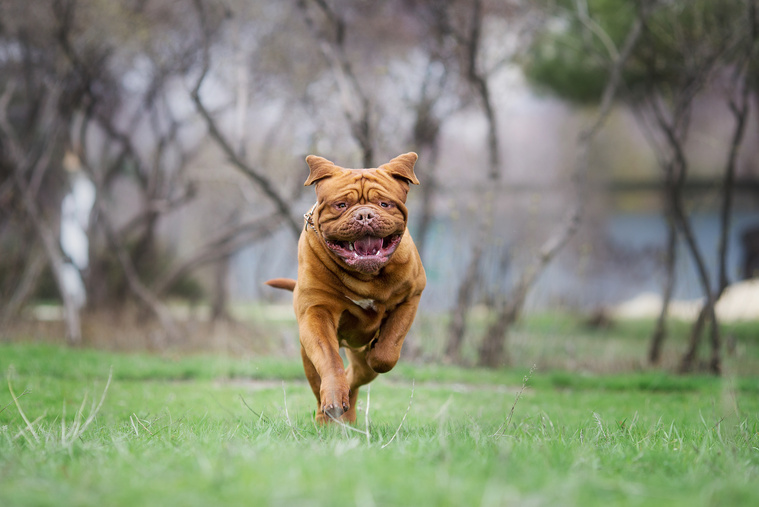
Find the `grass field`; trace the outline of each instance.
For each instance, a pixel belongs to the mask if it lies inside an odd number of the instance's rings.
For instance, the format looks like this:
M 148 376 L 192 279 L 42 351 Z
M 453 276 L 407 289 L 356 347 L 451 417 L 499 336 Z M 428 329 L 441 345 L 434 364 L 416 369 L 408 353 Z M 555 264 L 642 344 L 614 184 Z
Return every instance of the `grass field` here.
M 354 428 L 315 427 L 312 420 L 315 403 L 297 360 L 269 358 L 249 359 L 203 355 L 173 359 L 152 355 L 118 354 L 45 345 L 0 344 L 0 364 L 4 387 L 0 392 L 0 506 L 269 505 L 437 505 L 616 505 L 717 506 L 759 505 L 759 378 L 746 375 L 723 378 L 675 376 L 652 372 L 593 375 L 519 368 L 489 371 L 403 364 L 361 393 L 359 420 Z

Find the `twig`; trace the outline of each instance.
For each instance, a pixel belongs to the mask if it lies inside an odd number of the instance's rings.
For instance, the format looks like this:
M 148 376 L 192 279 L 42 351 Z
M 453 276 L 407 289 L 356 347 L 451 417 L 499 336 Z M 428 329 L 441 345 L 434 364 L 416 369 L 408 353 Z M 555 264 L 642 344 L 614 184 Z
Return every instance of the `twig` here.
M 96 406 L 93 399 L 93 402 L 88 416 L 82 425 L 81 420 L 87 397 L 86 392 L 79 410 L 76 414 L 74 424 L 70 430 L 66 431 L 65 426 L 65 416 L 62 425 L 62 444 L 69 445 L 76 439 L 80 438 L 81 436 L 95 419 L 102 407 L 112 379 L 113 370 L 111 366 L 108 378 L 100 399 Z
M 605 430 L 604 430 L 602 422 L 598 413 L 594 412 L 593 411 L 593 416 L 595 419 L 597 423 L 600 433 L 604 440 L 607 440 L 607 436 Z
M 414 392 L 415 388 L 415 382 L 416 381 L 412 380 L 412 388 L 409 403 L 406 411 L 404 415 L 400 424 L 394 434 L 388 442 L 381 446 L 382 450 L 386 447 L 395 439 L 404 423 L 412 405 Z
M 370 424 L 369 412 L 370 404 L 370 393 L 371 385 L 367 385 L 367 397 L 365 413 L 366 436 L 367 440 L 367 445 L 371 444 L 370 432 L 369 428 Z
M 619 59 L 619 52 L 610 36 L 608 34 L 599 24 L 590 17 L 586 0 L 577 0 L 576 5 L 579 20 L 583 25 L 595 35 L 597 36 L 604 46 L 612 60 L 616 60 Z
M 344 431 L 347 437 L 347 431 L 352 431 L 361 434 L 365 435 L 367 439 L 367 443 L 371 442 L 370 441 L 369 424 L 368 420 L 369 400 L 369 387 L 367 387 L 367 396 L 366 419 L 366 432 L 353 427 L 328 413 L 329 412 L 325 412 L 330 419 L 341 427 Z
M 245 406 L 251 412 L 259 418 L 259 421 L 263 419 L 264 421 L 268 422 L 268 418 L 266 418 L 263 414 L 263 413 L 259 414 L 248 405 L 246 401 L 243 397 L 244 396 L 240 395 L 240 398 L 242 402 Z
M 16 396 L 13 390 L 11 382 L 11 371 L 9 368 L 7 376 L 7 380 L 9 391 L 11 395 L 19 413 L 26 424 L 28 429 L 35 439 L 38 444 L 39 442 L 39 438 L 35 430 L 23 411 L 18 400 L 19 397 Z
M 0 408 L 0 413 L 1 413 L 8 408 L 7 407 L 11 405 L 16 400 L 13 400 L 9 402 L 1 409 Z M 16 399 L 20 398 L 31 392 L 28 388 L 24 390 Z
M 299 440 L 298 435 L 296 435 L 296 431 L 290 419 L 287 404 L 285 384 L 283 380 L 282 385 L 284 401 L 284 407 L 285 411 L 286 421 L 295 440 Z
M 154 433 L 150 431 L 135 413 L 133 413 L 134 419 L 152 436 L 154 436 Z M 135 427 L 135 430 L 137 434 L 137 430 L 132 421 L 132 423 L 133 427 Z M 132 416 L 131 418 L 130 416 L 130 423 L 132 420 Z
M 22 436 L 26 438 L 27 442 L 31 442 L 28 437 L 27 434 L 26 428 L 21 428 L 15 436 L 14 435 L 14 440 L 17 439 Z M 44 418 L 47 414 L 46 412 L 41 415 L 31 422 L 31 426 L 33 427 L 35 425 Z
M 368 440 L 370 436 L 368 430 L 364 431 L 353 427 L 340 420 L 329 414 L 327 414 L 330 419 L 337 424 L 344 430 L 348 430 L 367 436 Z M 347 432 L 346 435 L 347 437 Z
M 139 431 L 137 427 L 134 422 L 134 418 L 135 414 L 131 414 L 133 415 L 130 415 L 130 423 L 132 426 L 134 430 L 137 437 L 139 437 Z
M 523 383 L 520 389 L 516 394 L 514 402 L 511 407 L 510 411 L 505 422 L 500 426 L 493 436 L 498 437 L 502 435 L 502 432 L 506 430 L 510 424 L 517 404 L 526 388 L 527 384 L 535 370 L 538 367 L 534 364 L 529 371 L 529 373 L 523 377 Z

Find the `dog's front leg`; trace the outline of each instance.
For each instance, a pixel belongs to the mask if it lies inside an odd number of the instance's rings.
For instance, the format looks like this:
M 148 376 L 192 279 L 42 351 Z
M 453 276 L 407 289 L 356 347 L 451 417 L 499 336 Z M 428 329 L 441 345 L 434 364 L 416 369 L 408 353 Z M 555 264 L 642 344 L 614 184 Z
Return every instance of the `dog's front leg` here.
M 385 373 L 391 370 L 399 359 L 403 342 L 414 320 L 421 295 L 412 297 L 399 306 L 388 316 L 380 329 L 379 337 L 370 345 L 370 349 L 366 356 L 367 363 L 376 373 Z
M 339 346 L 336 331 L 337 325 L 336 318 L 327 309 L 317 306 L 306 308 L 299 320 L 300 339 L 303 351 L 318 376 L 318 392 L 319 402 L 317 420 L 324 422 L 331 418 L 337 419 L 350 408 L 349 397 L 350 391 L 342 359 L 339 354 Z M 308 375 L 308 368 L 306 373 L 316 394 L 317 390 L 315 383 L 317 379 Z M 304 366 L 307 363 L 304 357 Z

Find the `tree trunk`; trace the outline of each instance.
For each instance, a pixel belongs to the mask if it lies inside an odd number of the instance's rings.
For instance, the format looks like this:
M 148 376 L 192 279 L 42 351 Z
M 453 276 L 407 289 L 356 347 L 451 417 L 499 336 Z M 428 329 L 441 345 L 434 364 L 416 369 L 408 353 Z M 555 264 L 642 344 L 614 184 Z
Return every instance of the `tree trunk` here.
M 420 189 L 421 195 L 421 205 L 418 215 L 417 227 L 414 236 L 415 243 L 420 256 L 423 260 L 428 239 L 428 235 L 434 212 L 434 197 L 437 192 L 437 183 L 435 174 L 438 163 L 439 149 L 439 137 L 441 120 L 432 113 L 432 107 L 436 99 L 428 97 L 426 77 L 422 87 L 422 97 L 416 107 L 416 118 L 414 130 L 414 143 L 419 153 L 423 171 L 420 175 L 422 185 Z
M 729 282 L 727 272 L 728 242 L 731 222 L 736 165 L 745 130 L 750 104 L 750 78 L 747 66 L 753 61 L 756 50 L 756 43 L 749 45 L 745 56 L 744 67 L 736 82 L 739 93 L 739 103 L 732 96 L 729 101 L 730 110 L 736 120 L 725 170 L 722 188 L 723 192 L 720 219 L 720 237 L 718 247 L 719 279 L 716 291 L 712 293 L 708 286 L 708 280 L 704 281 L 702 263 L 697 263 L 704 290 L 708 291 L 706 301 L 691 332 L 688 348 L 681 361 L 680 369 L 685 372 L 692 371 L 695 365 L 698 347 L 701 337 L 705 319 L 710 319 L 710 342 L 711 348 L 709 370 L 716 375 L 721 374 L 721 342 L 715 310 L 716 303 L 722 295 Z M 750 5 L 748 12 L 755 36 L 758 28 L 753 5 Z
M 54 232 L 45 222 L 37 205 L 27 188 L 19 169 L 14 168 L 17 187 L 22 195 L 25 209 L 32 221 L 43 246 L 43 250 L 52 273 L 62 301 L 66 326 L 66 335 L 68 342 L 72 345 L 77 345 L 81 343 L 82 336 L 81 331 L 81 325 L 78 306 L 72 294 L 67 291 L 64 272 L 65 268 L 65 261 Z
M 703 329 L 708 316 L 708 306 L 706 303 L 700 310 L 697 318 L 691 329 L 687 349 L 681 360 L 679 371 L 682 373 L 689 373 L 695 370 L 697 365 L 697 356 L 698 350 L 703 334 Z
M 472 252 L 472 256 L 465 275 L 457 292 L 457 297 L 449 328 L 449 337 L 446 349 L 446 359 L 458 362 L 466 328 L 467 316 L 474 302 L 475 289 L 481 280 L 482 261 L 485 247 L 489 242 L 494 223 L 495 187 L 500 175 L 500 155 L 498 131 L 495 112 L 492 103 L 488 81 L 479 68 L 478 61 L 481 41 L 482 15 L 482 0 L 475 0 L 472 5 L 473 11 L 471 25 L 464 44 L 467 57 L 467 78 L 481 104 L 488 126 L 487 142 L 488 162 L 488 171 L 487 175 L 488 185 L 482 200 L 477 234 Z
M 504 350 L 508 329 L 514 324 L 521 314 L 529 292 L 544 269 L 574 235 L 579 226 L 581 218 L 581 208 L 577 207 L 570 215 L 568 222 L 545 242 L 532 265 L 526 268 L 506 301 L 497 312 L 496 320 L 489 326 L 480 349 L 479 364 L 483 366 L 496 367 L 503 361 L 502 355 Z
M 649 362 L 654 365 L 658 364 L 661 358 L 661 349 L 667 333 L 666 324 L 669 308 L 675 285 L 675 269 L 677 250 L 677 231 L 670 213 L 668 213 L 667 218 L 668 230 L 665 263 L 665 279 L 662 298 L 662 305 L 651 339 L 648 356 Z
M 427 168 L 423 177 L 421 192 L 421 205 L 419 210 L 419 216 L 416 229 L 414 233 L 414 241 L 420 256 L 424 260 L 429 237 L 429 232 L 434 214 L 434 197 L 437 191 L 437 185 L 435 175 L 435 170 L 437 163 L 437 150 L 434 146 L 427 150 L 428 155 L 425 159 L 424 164 Z
M 513 300 L 501 308 L 497 315 L 496 319 L 488 328 L 481 345 L 479 351 L 478 365 L 489 368 L 496 368 L 509 363 L 506 346 L 508 335 L 508 331 L 515 322 L 521 312 L 518 301 Z
M 473 248 L 472 257 L 457 292 L 456 304 L 451 314 L 451 318 L 449 326 L 448 339 L 445 352 L 445 357 L 447 361 L 454 363 L 460 362 L 461 358 L 461 349 L 466 329 L 467 316 L 472 305 L 474 296 L 475 290 L 480 281 L 480 266 L 483 253 L 482 247 L 479 243 Z
M 687 247 L 696 266 L 700 284 L 705 297 L 705 302 L 697 320 L 691 331 L 688 349 L 681 362 L 680 371 L 685 372 L 693 371 L 695 364 L 696 353 L 701 337 L 705 319 L 710 319 L 711 323 L 710 330 L 712 334 L 711 341 L 718 352 L 720 340 L 718 323 L 714 309 L 715 305 L 715 294 L 712 290 L 708 272 L 703 257 L 697 244 L 689 221 L 685 214 L 678 189 L 672 198 L 679 229 L 685 238 Z M 720 371 L 720 363 L 719 352 L 712 358 L 711 371 L 717 375 Z
M 20 280 L 12 295 L 0 313 L 0 330 L 4 329 L 19 313 L 26 303 L 36 287 L 39 278 L 45 266 L 45 256 L 43 252 L 33 249 L 24 265 L 23 272 Z
M 214 267 L 214 290 L 211 311 L 211 320 L 214 322 L 218 320 L 231 320 L 228 308 L 229 298 L 229 278 L 230 256 L 225 256 L 218 261 Z

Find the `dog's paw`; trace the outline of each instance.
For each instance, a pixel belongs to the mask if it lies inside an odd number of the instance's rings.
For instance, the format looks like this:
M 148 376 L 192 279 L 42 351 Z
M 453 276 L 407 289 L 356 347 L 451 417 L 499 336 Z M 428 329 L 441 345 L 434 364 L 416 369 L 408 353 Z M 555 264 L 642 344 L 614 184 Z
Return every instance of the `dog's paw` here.
M 350 407 L 350 389 L 346 386 L 335 387 L 323 389 L 320 395 L 321 403 L 320 411 L 324 414 L 326 420 L 337 420 L 345 413 L 349 411 Z
M 327 418 L 333 420 L 338 420 L 344 413 L 348 411 L 348 405 L 336 406 L 331 405 L 324 408 L 323 407 L 323 411 Z

